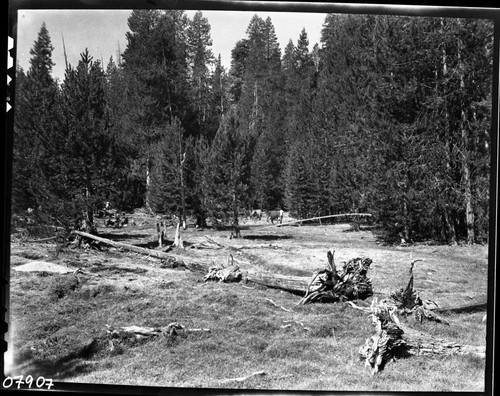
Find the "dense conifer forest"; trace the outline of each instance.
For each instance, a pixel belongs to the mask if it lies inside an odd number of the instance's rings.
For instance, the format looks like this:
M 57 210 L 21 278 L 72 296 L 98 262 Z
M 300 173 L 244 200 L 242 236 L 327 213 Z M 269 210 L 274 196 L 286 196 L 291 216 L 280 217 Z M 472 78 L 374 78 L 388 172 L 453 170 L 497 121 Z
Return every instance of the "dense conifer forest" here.
M 447 18 L 328 14 L 324 21 L 320 43 L 310 44 L 306 30 L 280 49 L 272 20 L 255 15 L 233 49 L 231 65 L 227 70 L 211 50 L 210 24 L 200 11 L 190 18 L 181 10 L 141 10 L 130 13 L 126 49 L 105 65 L 83 48 L 78 65 L 67 64 L 63 82 L 53 78 L 51 34 L 43 24 L 32 49 L 29 70 L 17 69 L 12 182 L 12 215 L 36 208 L 39 223 L 96 232 L 96 216 L 107 201 L 123 212 L 145 207 L 155 214 L 195 218 L 198 226 L 207 226 L 207 220 L 224 224 L 236 223 L 246 209 L 287 210 L 292 217 L 303 218 L 341 213 L 369 212 L 391 240 L 481 243 L 487 242 L 489 223 L 491 105 L 493 62 L 493 23 L 487 20 Z

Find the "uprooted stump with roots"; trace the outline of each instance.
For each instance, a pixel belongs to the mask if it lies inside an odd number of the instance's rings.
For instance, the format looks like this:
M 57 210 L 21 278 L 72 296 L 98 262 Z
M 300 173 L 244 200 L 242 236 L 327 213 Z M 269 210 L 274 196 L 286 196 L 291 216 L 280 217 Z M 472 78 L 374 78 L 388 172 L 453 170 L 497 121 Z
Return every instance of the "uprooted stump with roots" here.
M 387 363 L 398 358 L 403 358 L 415 355 L 462 355 L 471 354 L 485 359 L 485 347 L 459 344 L 455 342 L 436 338 L 429 334 L 419 332 L 403 326 L 397 316 L 398 312 L 398 308 L 389 301 L 384 299 L 379 302 L 375 297 L 369 309 L 359 308 L 371 313 L 372 321 L 375 327 L 375 332 L 359 349 L 360 358 L 365 360 L 365 365 L 371 368 L 372 375 L 380 372 Z
M 358 307 L 353 303 L 349 304 L 354 307 L 370 313 L 375 329 L 375 334 L 366 340 L 364 345 L 359 348 L 360 357 L 365 360 L 365 365 L 371 368 L 373 374 L 380 372 L 388 362 L 397 358 L 415 355 L 450 354 L 473 354 L 485 358 L 485 348 L 460 344 L 435 338 L 428 334 L 420 333 L 408 327 L 403 328 L 403 324 L 398 320 L 398 315 L 405 317 L 414 316 L 420 323 L 424 318 L 448 325 L 450 324 L 430 309 L 437 307 L 437 304 L 429 300 L 423 301 L 413 287 L 414 278 L 413 269 L 415 263 L 423 260 L 413 260 L 410 266 L 410 279 L 405 289 L 400 289 L 391 293 L 389 298 L 380 300 L 374 298 L 369 309 Z
M 413 315 L 417 321 L 422 322 L 424 318 L 449 325 L 447 321 L 435 313 L 431 311 L 431 308 L 435 308 L 438 306 L 435 302 L 428 300 L 423 301 L 420 297 L 419 292 L 413 289 L 414 280 L 413 269 L 416 262 L 424 260 L 418 259 L 411 262 L 409 271 L 410 277 L 409 281 L 405 289 L 401 289 L 391 292 L 389 299 L 389 303 L 393 305 L 396 308 L 399 315 L 407 317 Z
M 329 268 L 319 271 L 313 276 L 307 288 L 305 295 L 298 304 L 306 304 L 316 302 L 335 302 L 360 299 L 364 299 L 372 295 L 373 291 L 371 279 L 367 277 L 367 272 L 372 262 L 371 258 L 355 258 L 344 263 L 340 271 L 337 271 L 334 259 L 334 250 L 332 249 L 327 254 Z

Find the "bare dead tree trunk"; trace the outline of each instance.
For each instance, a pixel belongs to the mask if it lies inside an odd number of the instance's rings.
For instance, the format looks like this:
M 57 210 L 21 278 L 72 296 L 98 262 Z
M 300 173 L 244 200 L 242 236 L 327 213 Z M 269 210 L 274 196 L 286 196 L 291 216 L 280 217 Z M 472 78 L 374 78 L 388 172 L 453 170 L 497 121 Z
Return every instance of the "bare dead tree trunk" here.
M 151 160 L 148 155 L 148 157 L 146 163 L 146 186 L 145 201 L 145 205 L 148 211 L 152 214 L 154 213 L 150 205 L 150 199 L 151 179 L 151 174 L 150 176 L 151 170 Z
M 172 246 L 184 249 L 184 247 L 182 237 L 180 233 L 180 228 L 181 220 L 178 216 L 178 221 L 177 223 L 175 235 L 173 244 L 172 245 Z

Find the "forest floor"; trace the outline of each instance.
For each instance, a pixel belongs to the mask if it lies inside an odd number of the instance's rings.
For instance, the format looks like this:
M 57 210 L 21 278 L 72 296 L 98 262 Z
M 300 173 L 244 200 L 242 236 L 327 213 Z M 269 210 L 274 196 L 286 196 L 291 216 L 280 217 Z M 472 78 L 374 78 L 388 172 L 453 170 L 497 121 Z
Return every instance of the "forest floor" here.
M 32 242 L 13 233 L 11 245 L 10 322 L 8 364 L 10 375 L 41 376 L 62 382 L 190 388 L 233 388 L 277 390 L 388 391 L 484 391 L 485 359 L 471 355 L 433 356 L 413 356 L 388 363 L 382 372 L 373 377 L 359 357 L 358 348 L 375 332 L 367 314 L 344 303 L 299 305 L 300 296 L 254 284 L 203 282 L 203 275 L 180 268 L 169 268 L 159 259 L 103 246 L 102 250 L 69 248 L 57 249 L 54 242 Z M 401 246 L 387 245 L 378 238 L 376 229 L 366 226 L 355 232 L 349 224 L 287 226 L 268 228 L 264 220 L 241 223 L 242 238 L 230 239 L 229 232 L 189 227 L 181 232 L 185 248 L 172 251 L 188 258 L 215 264 L 226 264 L 231 254 L 241 269 L 250 268 L 278 274 L 310 277 L 327 266 L 327 250 L 334 248 L 336 265 L 355 257 L 368 257 L 374 260 L 367 274 L 372 280 L 375 297 L 382 298 L 408 284 L 410 260 L 423 259 L 414 265 L 414 286 L 422 298 L 447 306 L 464 304 L 487 294 L 488 246 L 447 246 L 428 244 Z M 451 326 L 433 322 L 408 322 L 409 326 L 437 337 L 463 344 L 486 346 L 486 329 L 483 312 L 444 315 Z M 117 348 L 111 348 L 106 325 L 164 327 L 175 321 L 189 328 L 211 329 L 207 332 L 181 333 L 177 336 L 160 336 Z M 118 229 L 99 227 L 100 236 L 124 243 L 158 250 L 155 220 L 140 211 L 133 215 L 136 224 Z M 21 272 L 14 269 L 34 261 L 43 261 L 61 265 L 80 273 Z M 230 251 L 224 248 L 200 249 L 207 237 L 223 246 L 237 248 Z M 261 374 L 241 379 L 257 372 Z

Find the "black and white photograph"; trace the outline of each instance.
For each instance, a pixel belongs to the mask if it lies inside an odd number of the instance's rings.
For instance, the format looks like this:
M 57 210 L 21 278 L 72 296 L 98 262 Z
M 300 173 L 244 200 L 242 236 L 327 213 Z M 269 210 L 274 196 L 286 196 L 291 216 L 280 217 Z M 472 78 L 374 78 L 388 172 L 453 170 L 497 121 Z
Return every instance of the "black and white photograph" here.
M 126 2 L 126 9 L 101 0 L 98 9 L 70 0 L 67 8 L 37 7 L 36 2 L 12 1 L 9 19 L 12 44 L 7 111 L 10 142 L 5 151 L 10 165 L 7 249 L 6 350 L 3 357 L 2 389 L 58 390 L 97 386 L 123 386 L 124 393 L 156 389 L 240 391 L 415 392 L 489 392 L 492 388 L 497 189 L 499 10 L 354 4 L 199 0 L 183 2 Z

